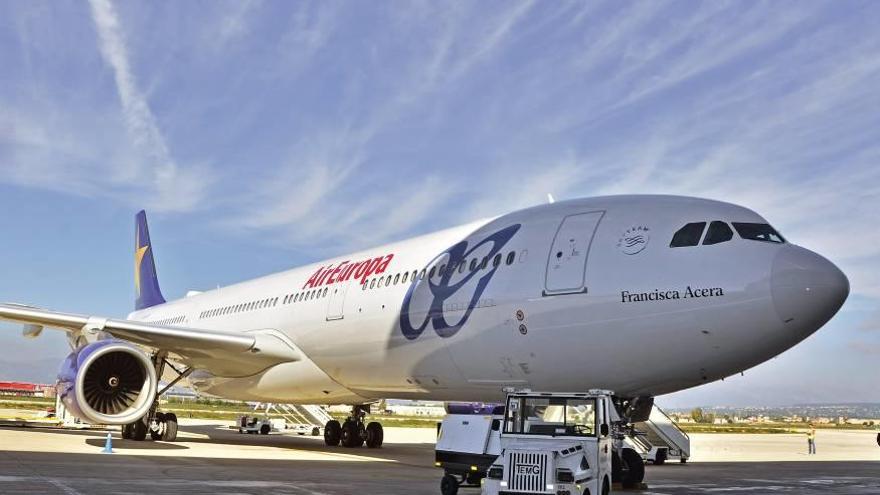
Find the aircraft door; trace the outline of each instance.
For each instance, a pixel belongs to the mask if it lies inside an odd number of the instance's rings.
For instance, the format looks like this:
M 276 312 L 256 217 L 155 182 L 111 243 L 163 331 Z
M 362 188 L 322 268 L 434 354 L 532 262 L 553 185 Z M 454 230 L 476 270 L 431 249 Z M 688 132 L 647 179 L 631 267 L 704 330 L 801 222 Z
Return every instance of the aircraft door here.
M 582 292 L 587 292 L 585 277 L 586 264 L 593 237 L 604 211 L 568 215 L 562 221 L 557 231 L 549 254 L 546 274 L 544 295 L 551 295 Z
M 328 295 L 328 306 L 326 318 L 327 321 L 344 319 L 344 305 L 345 297 L 351 281 L 346 281 L 346 282 L 334 284 L 332 285 Z

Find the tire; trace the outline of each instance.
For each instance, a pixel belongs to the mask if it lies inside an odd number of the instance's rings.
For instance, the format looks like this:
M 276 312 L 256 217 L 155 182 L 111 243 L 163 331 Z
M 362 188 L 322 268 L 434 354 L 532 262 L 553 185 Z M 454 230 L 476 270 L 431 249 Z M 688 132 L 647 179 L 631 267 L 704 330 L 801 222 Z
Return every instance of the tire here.
M 341 442 L 344 447 L 353 448 L 362 446 L 364 442 L 364 435 L 362 435 L 363 426 L 354 421 L 346 421 L 342 426 Z
M 602 495 L 608 495 L 610 492 L 610 484 L 608 479 L 606 475 L 603 481 L 601 492 Z
M 611 477 L 612 483 L 618 483 L 622 481 L 623 469 L 621 461 L 619 456 L 616 450 L 612 452 L 612 460 Z
M 341 427 L 339 422 L 335 420 L 331 420 L 326 423 L 324 430 L 324 437 L 325 445 L 330 446 L 338 446 L 340 442 L 341 438 Z
M 132 424 L 132 434 L 131 439 L 137 441 L 142 441 L 146 439 L 148 429 L 146 425 L 143 420 L 139 420 Z
M 121 426 L 121 435 L 122 439 L 131 439 L 132 437 L 132 433 L 133 425 L 131 424 L 126 424 Z
M 264 435 L 268 435 L 270 433 L 271 429 L 271 427 L 267 424 L 263 424 L 260 429 L 260 434 Z
M 459 486 L 458 480 L 454 476 L 449 474 L 445 474 L 441 479 L 440 488 L 442 495 L 457 495 Z
M 689 458 L 683 457 L 680 458 L 680 463 L 683 464 L 687 463 Z
M 622 482 L 625 488 L 633 488 L 640 484 L 644 479 L 645 468 L 644 463 L 640 455 L 631 449 L 623 449 L 622 456 L 622 462 L 626 468 L 622 474 Z
M 171 442 L 176 441 L 177 436 L 178 432 L 178 420 L 175 414 L 171 413 L 165 414 L 165 426 L 162 437 L 162 441 Z
M 313 427 L 312 431 L 311 432 L 311 436 L 319 436 L 320 434 L 320 428 L 318 427 Z
M 656 454 L 654 461 L 654 465 L 663 465 L 667 459 L 667 451 L 664 449 L 659 449 Z
M 382 425 L 377 422 L 371 422 L 366 426 L 365 435 L 365 443 L 368 448 L 379 448 L 382 446 L 384 439 L 384 433 Z

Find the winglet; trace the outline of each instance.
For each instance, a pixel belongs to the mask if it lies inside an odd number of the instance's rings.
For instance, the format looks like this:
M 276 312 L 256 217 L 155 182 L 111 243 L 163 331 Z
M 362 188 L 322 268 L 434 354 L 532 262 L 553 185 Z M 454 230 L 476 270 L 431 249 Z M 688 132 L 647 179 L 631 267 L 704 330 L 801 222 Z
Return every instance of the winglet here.
M 140 310 L 161 304 L 166 302 L 160 289 L 153 255 L 145 211 L 141 210 L 136 216 L 136 235 L 134 269 L 136 300 L 135 306 L 136 310 Z

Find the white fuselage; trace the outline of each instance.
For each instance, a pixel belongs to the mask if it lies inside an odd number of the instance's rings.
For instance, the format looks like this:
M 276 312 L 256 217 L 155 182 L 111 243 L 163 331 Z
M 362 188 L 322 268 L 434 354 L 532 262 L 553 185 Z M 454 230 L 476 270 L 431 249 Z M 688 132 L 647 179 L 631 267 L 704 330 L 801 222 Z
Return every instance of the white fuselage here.
M 504 386 L 529 387 L 540 390 L 579 391 L 604 387 L 624 397 L 660 395 L 713 381 L 750 368 L 786 350 L 817 330 L 837 311 L 849 292 L 845 276 L 824 258 L 791 244 L 745 239 L 736 233 L 724 243 L 670 248 L 673 234 L 688 223 L 721 221 L 766 224 L 765 220 L 749 209 L 722 202 L 671 196 L 615 196 L 566 201 L 537 207 L 344 256 L 178 300 L 131 314 L 130 319 L 199 328 L 282 332 L 306 359 L 276 366 L 248 377 L 222 377 L 207 368 L 192 375 L 190 382 L 204 392 L 236 399 L 308 403 L 360 403 L 385 398 L 412 398 L 442 400 L 498 400 Z

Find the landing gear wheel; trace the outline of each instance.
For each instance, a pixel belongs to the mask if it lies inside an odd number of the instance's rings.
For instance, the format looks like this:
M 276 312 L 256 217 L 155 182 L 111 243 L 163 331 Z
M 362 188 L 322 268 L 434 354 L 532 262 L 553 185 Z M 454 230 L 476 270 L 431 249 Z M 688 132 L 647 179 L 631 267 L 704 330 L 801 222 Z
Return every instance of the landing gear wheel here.
M 147 433 L 148 428 L 147 427 L 143 420 L 139 420 L 131 425 L 132 429 L 132 434 L 131 439 L 137 441 L 141 441 L 145 440 Z
M 264 435 L 268 435 L 270 433 L 271 429 L 271 427 L 267 424 L 263 424 L 260 429 L 260 434 Z
M 320 428 L 318 427 L 313 427 L 311 434 L 313 436 L 319 436 L 320 434 Z
M 344 447 L 353 448 L 362 446 L 364 442 L 364 426 L 355 421 L 347 420 L 342 426 L 341 442 Z
M 384 438 L 384 433 L 382 425 L 377 422 L 370 422 L 366 427 L 365 441 L 368 448 L 378 448 L 382 446 Z
M 626 468 L 622 474 L 622 483 L 624 488 L 636 488 L 644 479 L 644 474 L 645 470 L 644 463 L 640 455 L 631 449 L 623 449 L 622 454 L 622 461 Z
M 324 435 L 325 445 L 330 446 L 338 446 L 340 442 L 342 434 L 342 429 L 339 422 L 336 420 L 331 420 L 326 423 L 324 430 Z
M 689 459 L 685 457 L 681 457 L 680 459 L 680 463 L 683 464 L 687 463 L 688 460 Z M 880 444 L 880 435 L 878 435 L 878 444 Z
M 161 440 L 168 442 L 176 441 L 178 430 L 178 421 L 177 416 L 173 413 L 165 413 L 164 429 L 163 434 Z
M 442 495 L 455 495 L 458 493 L 459 483 L 457 479 L 453 475 L 445 474 L 441 480 L 440 487 Z
M 124 439 L 131 439 L 132 437 L 132 433 L 133 425 L 131 424 L 126 424 L 121 426 L 121 437 Z

